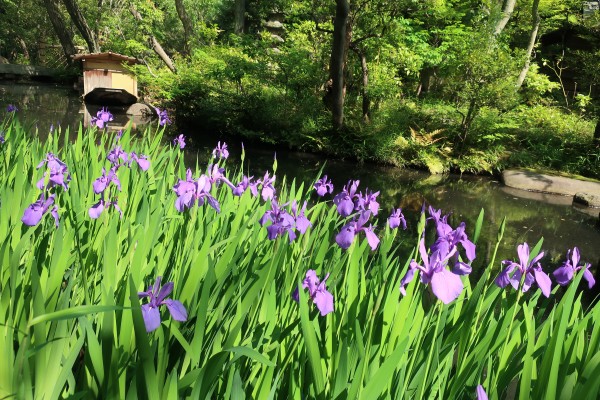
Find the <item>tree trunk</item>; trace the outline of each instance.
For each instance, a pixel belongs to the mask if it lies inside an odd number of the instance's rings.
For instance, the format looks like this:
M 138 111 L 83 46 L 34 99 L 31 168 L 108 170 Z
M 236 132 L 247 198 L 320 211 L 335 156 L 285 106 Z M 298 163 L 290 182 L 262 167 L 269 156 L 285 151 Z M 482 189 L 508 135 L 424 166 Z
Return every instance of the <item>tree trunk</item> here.
M 344 93 L 345 89 L 344 74 L 345 60 L 347 57 L 347 51 L 349 43 L 347 42 L 348 36 L 347 27 L 349 12 L 349 0 L 336 0 L 336 14 L 334 20 L 334 24 L 333 41 L 330 62 L 330 75 L 332 84 L 330 93 L 331 99 L 332 118 L 334 130 L 339 131 L 343 127 L 344 113 Z
M 234 33 L 240 35 L 244 33 L 245 25 L 245 14 L 246 4 L 245 0 L 235 0 L 234 17 Z
M 22 38 L 18 38 L 18 40 L 17 41 L 20 46 L 23 53 L 24 58 L 28 61 L 30 61 L 30 56 L 26 43 Z
M 96 16 L 94 32 L 94 37 L 96 38 L 99 48 L 100 46 L 100 41 L 101 43 L 100 34 L 100 21 L 102 16 L 104 4 L 104 0 L 98 0 L 97 5 Z
M 420 71 L 419 78 L 419 85 L 417 91 L 417 96 L 419 97 L 424 94 L 430 91 L 432 85 L 432 81 L 434 76 L 434 67 L 425 67 Z
M 172 72 L 175 72 L 176 70 L 172 60 L 171 59 L 164 50 L 158 41 L 152 33 L 145 29 L 145 34 L 148 36 L 150 45 L 151 47 Z M 130 11 L 136 20 L 142 21 L 143 19 L 140 13 L 135 9 L 133 5 L 130 7 Z
M 41 2 L 45 5 L 51 24 L 60 42 L 68 64 L 72 63 L 71 56 L 75 55 L 76 51 L 71 33 L 67 28 L 59 8 L 58 0 L 45 0 Z
M 502 12 L 502 16 L 500 20 L 496 23 L 494 31 L 494 35 L 497 36 L 501 33 L 507 24 L 513 12 L 515 6 L 516 0 L 506 0 Z
M 538 32 L 541 20 L 538 10 L 539 0 L 534 0 L 532 8 L 532 18 L 533 22 L 528 46 L 526 52 L 526 57 L 524 66 L 519 75 L 517 82 L 517 89 L 521 88 L 525 79 L 531 63 L 531 55 L 536 42 Z
M 599 118 L 596 124 L 594 132 L 593 141 L 596 145 L 600 145 L 600 115 Z
M 91 54 L 92 53 L 96 53 L 100 51 L 97 41 L 93 32 L 87 23 L 85 17 L 82 13 L 74 0 L 62 0 L 73 22 L 82 36 L 86 43 Z
M 361 92 L 362 98 L 362 112 L 363 122 L 369 123 L 370 119 L 370 98 L 368 93 L 369 75 L 368 66 L 366 56 L 363 50 L 358 46 L 353 46 L 352 48 L 358 56 L 360 60 L 361 64 L 362 78 L 362 88 Z
M 183 0 L 175 0 L 175 3 L 178 16 L 182 23 L 184 30 L 184 48 L 185 52 L 189 54 L 190 50 L 190 41 L 194 33 L 193 23 L 188 14 L 186 10 L 184 5 Z

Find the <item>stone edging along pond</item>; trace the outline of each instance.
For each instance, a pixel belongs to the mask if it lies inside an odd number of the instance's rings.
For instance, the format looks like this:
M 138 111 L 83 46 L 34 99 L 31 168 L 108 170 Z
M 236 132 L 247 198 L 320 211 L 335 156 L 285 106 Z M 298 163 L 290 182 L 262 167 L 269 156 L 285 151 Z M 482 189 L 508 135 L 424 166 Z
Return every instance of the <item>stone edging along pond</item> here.
M 518 169 L 510 169 L 502 172 L 502 180 L 506 186 L 523 190 L 555 194 L 573 197 L 573 203 L 594 208 L 600 208 L 600 182 L 592 180 L 585 180 L 551 174 L 532 170 Z

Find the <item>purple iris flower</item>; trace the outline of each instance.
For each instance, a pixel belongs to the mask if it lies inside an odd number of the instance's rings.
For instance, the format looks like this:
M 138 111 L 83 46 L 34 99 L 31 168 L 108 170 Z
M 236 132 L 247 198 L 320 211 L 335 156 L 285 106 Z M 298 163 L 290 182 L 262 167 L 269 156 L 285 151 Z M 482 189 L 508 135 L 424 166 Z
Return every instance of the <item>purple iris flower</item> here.
M 4 132 L 0 131 L 0 144 L 4 144 L 5 142 L 5 137 L 3 136 Z
M 470 262 L 474 260 L 476 256 L 476 247 L 474 243 L 468 239 L 465 230 L 466 225 L 463 221 L 454 231 L 449 224 L 442 220 L 439 220 L 437 226 L 438 239 L 436 241 L 433 247 L 439 248 L 442 247 L 446 250 L 443 251 L 449 252 L 451 248 L 455 247 L 460 243 L 465 250 L 465 253 L 467 258 Z
M 149 287 L 146 292 L 138 292 L 138 298 L 149 297 L 149 302 L 141 306 L 142 314 L 147 332 L 151 332 L 155 330 L 160 326 L 161 320 L 159 307 L 162 305 L 166 305 L 172 318 L 178 321 L 186 321 L 188 316 L 185 308 L 180 301 L 165 298 L 173 291 L 174 283 L 172 282 L 168 282 L 161 288 L 161 281 L 162 277 L 157 277 L 154 285 Z
M 477 399 L 478 400 L 488 400 L 488 396 L 482 385 L 477 385 L 476 391 Z
M 71 179 L 67 166 L 67 165 L 52 153 L 47 153 L 46 158 L 38 164 L 37 169 L 41 168 L 42 166 L 46 165 L 48 169 L 43 175 L 36 185 L 40 190 L 44 190 L 44 187 L 49 188 L 57 185 L 62 186 L 64 190 L 68 190 L 68 183 Z M 49 180 L 47 186 L 45 183 L 46 178 L 49 174 Z
M 115 146 L 107 155 L 107 159 L 113 166 L 118 168 L 122 165 L 126 164 L 129 160 L 129 154 L 122 149 L 121 146 Z
M 150 166 L 150 162 L 147 158 L 147 156 L 143 155 L 138 156 L 135 152 L 130 153 L 130 154 L 128 166 L 130 167 L 132 162 L 135 161 L 138 165 L 142 171 L 146 171 Z
M 364 196 L 361 192 L 357 195 L 354 203 L 355 210 L 367 210 L 371 211 L 373 215 L 377 215 L 380 206 L 376 199 L 380 192 L 372 192 L 367 189 Z
M 95 125 L 100 129 L 104 128 L 108 123 L 108 122 L 113 121 L 113 114 L 109 112 L 107 107 L 104 107 L 98 111 L 96 115 L 96 117 L 93 117 L 90 122 Z
M 317 181 L 314 185 L 314 187 L 316 191 L 318 196 L 322 197 L 326 195 L 327 193 L 331 194 L 333 191 L 333 186 L 332 182 L 328 179 L 327 175 L 324 175 L 321 179 L 317 180 Z
M 121 219 L 123 215 L 122 211 L 117 203 L 117 199 L 110 201 L 105 201 L 103 197 L 87 211 L 89 215 L 92 219 L 97 219 L 102 213 L 105 209 L 107 209 L 112 206 L 119 212 Z
M 309 219 L 305 216 L 305 212 L 307 204 L 307 202 L 305 201 L 301 210 L 298 213 L 298 206 L 295 200 L 291 204 L 290 208 L 291 210 L 291 214 L 294 220 L 295 228 L 301 233 L 299 234 L 304 234 L 307 229 L 312 225 Z
M 316 271 L 309 269 L 307 273 L 302 285 L 304 289 L 308 289 L 310 298 L 319 310 L 322 317 L 334 311 L 334 300 L 333 296 L 326 288 L 326 281 L 330 276 L 329 272 L 322 281 L 319 281 Z M 291 297 L 297 302 L 299 301 L 299 297 L 298 288 L 296 288 Z
M 268 200 L 273 199 L 274 195 L 275 195 L 276 191 L 273 185 L 277 177 L 274 174 L 271 178 L 267 170 L 263 178 L 260 182 L 262 187 L 261 190 L 261 195 L 264 201 Z
M 429 284 L 435 296 L 445 304 L 448 304 L 457 298 L 463 290 L 463 284 L 459 276 L 467 272 L 457 269 L 451 271 L 446 268 L 449 260 L 456 252 L 456 248 L 452 248 L 448 254 L 439 249 L 435 249 L 429 256 L 425 246 L 425 242 L 422 238 L 419 245 L 419 250 L 423 265 L 418 264 L 413 258 L 407 272 L 401 281 L 400 292 L 406 297 L 405 286 L 413 280 L 416 271 L 420 271 L 420 281 L 425 284 Z
M 41 220 L 44 215 L 50 210 L 51 214 L 54 218 L 57 229 L 59 225 L 59 220 L 58 209 L 56 205 L 54 205 L 55 195 L 53 194 L 46 198 L 42 193 L 38 199 L 38 200 L 28 206 L 25 210 L 22 219 L 21 219 L 24 224 L 30 226 L 36 226 Z M 53 207 L 50 209 L 52 205 Z
M 358 186 L 360 182 L 359 180 L 350 180 L 347 185 L 343 187 L 343 190 L 334 197 L 333 201 L 337 208 L 338 213 L 343 217 L 346 217 L 353 213 L 355 207 L 354 200 Z
M 248 177 L 244 175 L 242 179 L 232 190 L 232 194 L 235 196 L 242 196 L 242 195 L 247 189 L 250 185 L 253 177 Z
M 6 112 L 10 113 L 14 113 L 18 111 L 18 109 L 15 105 L 11 104 L 9 104 L 6 109 Z
M 224 141 L 222 145 L 220 141 L 219 141 L 216 148 L 214 148 L 212 152 L 212 156 L 216 158 L 221 158 L 226 159 L 229 157 L 229 153 L 227 147 L 227 145 Z
M 388 224 L 391 230 L 399 227 L 401 226 L 403 230 L 407 230 L 407 226 L 405 218 L 402 213 L 402 208 L 397 208 L 399 209 L 392 209 L 391 215 L 388 218 Z
M 528 291 L 532 284 L 536 281 L 544 296 L 549 297 L 551 290 L 551 281 L 549 277 L 543 270 L 539 261 L 543 256 L 545 252 L 541 252 L 529 262 L 530 254 L 528 243 L 522 243 L 518 248 L 519 263 L 509 260 L 502 261 L 503 264 L 507 266 L 499 275 L 494 282 L 500 287 L 503 288 L 510 284 L 516 289 L 518 289 L 523 275 L 525 275 L 522 291 L 524 292 Z
M 181 150 L 185 148 L 186 144 L 185 139 L 186 139 L 184 135 L 182 134 L 181 134 L 174 139 L 173 140 L 173 144 L 179 146 L 179 147 Z
M 218 166 L 218 164 L 213 164 L 208 166 L 208 176 L 211 184 L 218 184 L 222 182 L 229 186 L 232 190 L 236 187 L 228 180 L 224 174 L 225 169 Z
M 159 118 L 159 124 L 160 126 L 164 126 L 172 123 L 172 122 L 168 116 L 167 110 L 165 109 L 162 110 L 156 107 L 155 106 L 155 110 Z
M 254 180 L 249 180 L 248 185 L 248 187 L 253 197 L 257 197 L 258 195 L 258 185 L 260 184 L 260 180 L 258 179 Z
M 575 272 L 581 269 L 584 269 L 583 276 L 586 280 L 590 289 L 594 286 L 595 280 L 592 274 L 589 270 L 591 266 L 590 262 L 583 265 L 579 265 L 580 257 L 580 253 L 578 248 L 574 247 L 571 254 L 571 250 L 568 250 L 567 255 L 567 259 L 562 266 L 556 269 L 553 274 L 558 284 L 563 286 L 568 284 L 573 278 Z
M 294 230 L 295 222 L 294 217 L 280 207 L 274 198 L 271 203 L 271 209 L 265 212 L 259 221 L 260 225 L 263 226 L 270 220 L 272 224 L 267 227 L 268 240 L 274 240 L 278 237 L 283 236 L 287 231 L 290 243 L 296 238 L 296 234 Z
M 218 212 L 220 212 L 220 207 L 218 202 L 210 193 L 212 186 L 210 179 L 205 175 L 201 175 L 196 181 L 192 177 L 192 173 L 189 168 L 186 173 L 186 180 L 180 180 L 173 188 L 178 197 L 175 202 L 175 206 L 178 211 L 183 212 L 186 208 L 190 208 L 197 202 L 198 206 L 202 206 L 205 201 Z
M 121 185 L 120 181 L 117 176 L 114 167 L 110 169 L 108 175 L 103 167 L 102 175 L 93 182 L 93 187 L 94 193 L 98 194 L 103 193 L 108 186 L 112 182 L 117 186 L 120 191 L 121 189 Z
M 369 220 L 371 213 L 370 211 L 362 211 L 359 215 L 358 219 L 353 220 L 344 226 L 338 234 L 337 234 L 335 239 L 337 244 L 343 249 L 348 249 L 360 231 L 364 232 L 368 242 L 372 250 L 376 249 L 380 241 L 376 234 L 374 233 L 372 225 L 366 227 L 365 225 Z

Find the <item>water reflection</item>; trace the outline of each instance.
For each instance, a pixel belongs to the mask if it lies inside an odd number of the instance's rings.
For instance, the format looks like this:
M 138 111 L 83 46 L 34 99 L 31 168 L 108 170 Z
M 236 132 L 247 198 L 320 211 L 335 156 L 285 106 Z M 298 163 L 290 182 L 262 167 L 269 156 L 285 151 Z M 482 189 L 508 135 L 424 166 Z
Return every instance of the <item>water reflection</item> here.
M 63 85 L 45 84 L 22 84 L 10 82 L 1 82 L 0 87 L 0 108 L 3 112 L 8 104 L 15 104 L 19 109 L 18 115 L 22 125 L 32 131 L 37 130 L 41 136 L 47 135 L 51 126 L 65 128 L 69 127 L 71 131 L 75 131 L 82 119 L 79 113 L 81 102 L 76 91 L 72 88 Z

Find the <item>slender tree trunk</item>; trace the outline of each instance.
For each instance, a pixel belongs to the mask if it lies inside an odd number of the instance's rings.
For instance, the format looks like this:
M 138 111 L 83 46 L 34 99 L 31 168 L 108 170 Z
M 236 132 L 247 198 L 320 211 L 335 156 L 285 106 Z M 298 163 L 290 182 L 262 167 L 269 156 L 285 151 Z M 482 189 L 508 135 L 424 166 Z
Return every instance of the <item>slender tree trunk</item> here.
M 594 133 L 593 140 L 596 145 L 600 145 L 600 117 L 599 115 L 595 128 Z
M 68 64 L 72 63 L 71 56 L 76 54 L 76 50 L 73 41 L 72 34 L 67 28 L 64 20 L 60 11 L 58 0 L 43 0 L 42 2 L 45 6 L 51 23 L 55 32 L 58 37 Z
M 513 12 L 517 0 L 506 0 L 502 12 L 502 16 L 500 20 L 496 23 L 494 31 L 494 35 L 497 36 L 501 33 L 507 24 Z
M 517 82 L 517 90 L 522 86 L 525 79 L 531 63 L 531 55 L 536 42 L 538 32 L 541 20 L 538 10 L 539 0 L 534 0 L 532 8 L 532 16 L 533 22 L 528 46 L 526 52 L 526 57 L 524 66 L 519 75 Z
M 358 56 L 360 60 L 361 64 L 362 78 L 362 88 L 361 92 L 362 98 L 362 113 L 364 123 L 369 123 L 370 119 L 370 98 L 368 92 L 369 78 L 369 74 L 367 61 L 365 53 L 359 46 L 353 46 L 352 48 Z
M 22 38 L 18 38 L 17 42 L 19 43 L 19 47 L 20 46 L 23 53 L 24 58 L 29 61 L 30 61 L 30 56 L 26 43 Z
M 431 84 L 434 74 L 434 67 L 425 67 L 420 71 L 419 78 L 419 85 L 417 91 L 417 96 L 421 97 L 420 96 L 430 91 L 432 84 Z
M 190 50 L 190 42 L 194 33 L 193 23 L 188 14 L 186 10 L 184 5 L 183 0 L 175 0 L 175 3 L 178 16 L 182 23 L 184 30 L 184 38 L 185 42 L 184 46 L 185 52 L 189 54 Z
M 104 4 L 104 0 L 98 0 L 97 4 L 96 17 L 94 32 L 94 36 L 98 43 L 99 48 L 100 46 L 100 21 L 103 11 Z
M 244 33 L 245 25 L 245 20 L 246 0 L 235 0 L 234 17 L 234 33 L 240 35 Z
M 344 113 L 344 93 L 345 89 L 344 74 L 345 60 L 347 57 L 347 51 L 349 43 L 347 41 L 348 37 L 347 32 L 348 28 L 349 4 L 349 0 L 336 0 L 336 14 L 334 20 L 333 42 L 330 63 L 330 75 L 332 84 L 330 93 L 331 97 L 332 118 L 334 130 L 339 131 L 343 127 Z
M 147 30 L 144 33 L 148 36 L 150 45 L 151 47 L 172 72 L 176 71 L 173 61 L 171 59 L 164 50 L 161 45 L 152 33 Z M 129 10 L 136 20 L 140 21 L 144 20 L 141 15 L 132 5 Z
M 62 0 L 73 22 L 82 36 L 86 43 L 90 52 L 92 53 L 96 53 L 100 51 L 97 41 L 93 32 L 87 23 L 85 17 L 79 8 L 74 0 Z

